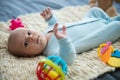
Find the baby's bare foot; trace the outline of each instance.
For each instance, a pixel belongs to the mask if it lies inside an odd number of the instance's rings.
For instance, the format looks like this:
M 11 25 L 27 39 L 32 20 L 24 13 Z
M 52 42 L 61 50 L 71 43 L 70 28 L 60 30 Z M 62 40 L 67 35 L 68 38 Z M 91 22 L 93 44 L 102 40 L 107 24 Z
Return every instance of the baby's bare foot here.
M 52 12 L 50 8 L 49 7 L 45 9 L 39 14 L 46 20 L 49 20 L 51 18 L 52 14 Z

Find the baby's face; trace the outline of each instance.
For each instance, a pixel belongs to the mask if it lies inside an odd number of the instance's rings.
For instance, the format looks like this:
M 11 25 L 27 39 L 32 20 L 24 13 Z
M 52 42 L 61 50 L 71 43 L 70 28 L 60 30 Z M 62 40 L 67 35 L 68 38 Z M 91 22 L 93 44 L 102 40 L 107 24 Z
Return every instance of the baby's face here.
M 16 30 L 12 31 L 8 40 L 8 48 L 9 52 L 15 54 L 13 55 L 22 56 L 32 56 L 42 53 L 45 48 L 47 44 L 47 39 L 45 35 L 41 33 L 34 30 L 31 30 L 23 28 L 17 28 L 19 29 L 14 29 Z

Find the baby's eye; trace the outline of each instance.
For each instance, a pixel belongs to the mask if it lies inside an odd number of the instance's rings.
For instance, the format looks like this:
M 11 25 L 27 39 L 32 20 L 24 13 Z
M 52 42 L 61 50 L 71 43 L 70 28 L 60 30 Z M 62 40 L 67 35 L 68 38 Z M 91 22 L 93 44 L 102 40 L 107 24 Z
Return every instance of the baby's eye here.
M 31 34 L 28 30 L 28 35 L 32 35 Z
M 24 46 L 27 47 L 28 43 L 26 42 L 24 42 Z

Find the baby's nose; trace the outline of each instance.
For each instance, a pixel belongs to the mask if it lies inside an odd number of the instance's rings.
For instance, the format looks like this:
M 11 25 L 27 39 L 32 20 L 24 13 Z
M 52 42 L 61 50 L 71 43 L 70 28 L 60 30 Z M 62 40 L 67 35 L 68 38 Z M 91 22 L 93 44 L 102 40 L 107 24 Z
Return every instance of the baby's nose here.
M 27 38 L 27 41 L 35 41 L 35 37 L 33 35 L 29 35 Z

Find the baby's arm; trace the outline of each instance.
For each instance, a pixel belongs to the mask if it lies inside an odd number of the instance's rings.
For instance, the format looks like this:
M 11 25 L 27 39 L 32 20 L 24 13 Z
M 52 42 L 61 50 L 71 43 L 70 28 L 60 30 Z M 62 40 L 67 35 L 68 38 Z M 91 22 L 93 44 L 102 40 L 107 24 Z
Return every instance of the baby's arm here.
M 47 21 L 49 26 L 50 26 L 54 25 L 57 21 L 58 20 L 54 17 L 56 16 L 53 16 L 53 14 L 50 8 L 49 7 L 45 9 L 40 13 L 43 18 Z
M 68 64 L 72 64 L 74 62 L 76 55 L 75 47 L 74 46 L 72 42 L 70 37 L 67 37 L 66 31 L 66 27 L 64 25 L 61 32 L 59 31 L 58 30 L 58 24 L 55 24 L 54 29 L 53 30 L 54 34 L 58 40 L 58 42 L 60 46 L 59 56 L 64 59 L 67 63 Z

